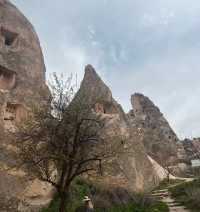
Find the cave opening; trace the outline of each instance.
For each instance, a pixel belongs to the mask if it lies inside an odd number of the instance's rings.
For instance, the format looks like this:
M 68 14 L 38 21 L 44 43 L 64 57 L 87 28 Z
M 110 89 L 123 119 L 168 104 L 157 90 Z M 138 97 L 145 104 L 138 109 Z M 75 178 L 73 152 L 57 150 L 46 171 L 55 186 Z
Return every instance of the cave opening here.
M 17 125 L 23 121 L 27 120 L 28 112 L 26 108 L 23 104 L 16 103 L 12 103 L 8 102 L 5 107 L 4 110 L 4 117 L 3 115 L 4 121 L 4 129 L 8 131 L 15 132 Z
M 98 103 L 96 103 L 95 106 L 95 112 L 97 113 L 101 113 L 105 114 L 105 109 L 103 105 L 104 104 Z
M 10 31 L 2 27 L 1 29 L 1 33 L 4 39 L 4 44 L 7 46 L 12 46 L 16 39 L 18 35 L 17 33 L 13 32 Z
M 4 120 L 7 121 L 16 121 L 14 122 L 19 123 L 27 118 L 27 111 L 23 104 L 15 103 L 7 103 L 5 110 L 4 116 Z
M 94 107 L 95 112 L 98 113 L 104 114 L 108 114 L 112 115 L 110 114 L 115 114 L 117 113 L 117 109 L 110 103 L 109 103 L 103 102 L 105 103 L 96 103 Z
M 16 84 L 16 73 L 13 71 L 7 69 L 1 66 L 0 67 L 0 89 L 3 90 L 10 90 L 14 88 Z

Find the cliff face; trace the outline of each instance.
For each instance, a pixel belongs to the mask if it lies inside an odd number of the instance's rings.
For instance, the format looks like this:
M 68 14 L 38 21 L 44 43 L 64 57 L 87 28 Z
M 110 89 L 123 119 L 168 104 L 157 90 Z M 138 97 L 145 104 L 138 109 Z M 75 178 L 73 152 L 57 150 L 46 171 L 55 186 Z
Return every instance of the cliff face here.
M 141 94 L 135 94 L 131 96 L 131 101 L 133 109 L 129 112 L 128 116 L 131 122 L 133 128 L 137 129 L 140 133 L 142 138 L 143 143 L 148 154 L 153 158 L 159 163 L 164 166 L 170 164 L 177 163 L 179 159 L 183 158 L 185 153 L 183 147 L 178 138 L 160 111 L 158 107 L 156 107 L 150 99 Z
M 44 202 L 47 201 L 46 196 L 50 189 L 49 187 L 36 180 L 30 181 L 22 170 L 16 169 L 18 170 L 8 169 L 9 167 L 19 166 L 15 162 L 14 157 L 16 153 L 16 150 L 12 144 L 9 133 L 15 131 L 16 125 L 26 119 L 30 109 L 33 104 L 41 105 L 46 104 L 49 96 L 49 91 L 45 84 L 45 67 L 41 50 L 38 38 L 32 26 L 24 16 L 19 12 L 20 11 L 7 0 L 0 0 L 0 148 L 1 152 L 0 157 L 0 211 L 16 211 L 25 210 L 21 200 L 25 201 L 27 205 L 32 204 L 37 207 L 40 199 L 44 198 Z M 29 192 L 29 188 L 32 188 L 32 192 Z
M 200 138 L 195 138 L 193 139 L 184 139 L 182 142 L 187 156 L 188 162 L 194 159 L 199 159 L 200 153 Z
M 130 189 L 134 191 L 140 191 L 151 188 L 157 184 L 159 180 L 155 173 L 152 165 L 148 158 L 143 145 L 138 134 L 138 132 L 131 129 L 131 125 L 128 119 L 120 105 L 115 101 L 110 90 L 104 83 L 97 74 L 92 66 L 88 65 L 85 70 L 85 75 L 80 88 L 76 96 L 82 95 L 86 97 L 85 101 L 91 104 L 95 113 L 99 114 L 104 122 L 104 127 L 101 133 L 104 138 L 107 139 L 107 143 L 114 146 L 118 142 L 122 142 L 124 150 L 122 154 L 117 158 L 115 160 L 111 161 L 104 171 L 104 175 L 102 179 L 103 183 L 119 187 L 122 186 L 126 188 Z

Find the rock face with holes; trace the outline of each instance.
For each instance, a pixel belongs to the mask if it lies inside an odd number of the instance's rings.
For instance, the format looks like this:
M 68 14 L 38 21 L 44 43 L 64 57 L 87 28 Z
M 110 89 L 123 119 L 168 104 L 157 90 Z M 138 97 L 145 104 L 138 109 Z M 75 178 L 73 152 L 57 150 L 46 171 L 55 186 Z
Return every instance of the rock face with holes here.
M 93 111 L 99 115 L 104 122 L 104 127 L 101 134 L 107 141 L 111 148 L 115 149 L 118 143 L 121 143 L 123 148 L 120 155 L 116 158 L 110 162 L 103 172 L 104 176 L 100 179 L 95 179 L 95 183 L 96 181 L 101 179 L 102 183 L 110 186 L 127 188 L 133 191 L 144 191 L 145 189 L 149 189 L 153 187 L 158 183 L 159 179 L 146 153 L 137 131 L 131 130 L 131 124 L 129 120 L 120 105 L 114 99 L 110 90 L 99 77 L 94 69 L 91 65 L 87 65 L 85 71 L 85 75 L 81 85 L 80 89 L 77 94 L 76 98 L 80 97 L 80 96 L 84 97 L 86 102 L 93 106 Z
M 189 163 L 192 160 L 199 159 L 200 153 L 200 138 L 194 138 L 192 139 L 185 139 L 182 141 L 184 148 L 185 149 L 188 161 Z
M 16 125 L 26 119 L 30 109 L 33 104 L 46 104 L 49 96 L 49 91 L 45 83 L 45 67 L 41 50 L 38 38 L 32 26 L 24 16 L 19 12 L 20 11 L 7 0 L 0 0 L 0 151 L 1 149 L 0 160 L 0 211 L 27 211 L 26 205 L 30 205 L 36 208 L 39 206 L 41 201 L 48 201 L 51 188 L 36 180 L 32 182 L 27 178 L 25 173 L 21 170 L 11 170 L 7 171 L 7 168 L 18 164 L 15 164 L 14 156 L 16 150 L 12 144 L 8 133 L 15 131 Z M 22 198 L 27 204 L 22 204 Z M 27 188 L 32 188 L 31 191 Z
M 148 154 L 155 160 L 163 166 L 171 166 L 177 163 L 185 157 L 185 152 L 183 146 L 165 118 L 158 108 L 154 104 L 149 98 L 141 94 L 135 93 L 137 94 L 132 95 L 131 100 L 132 105 L 133 109 L 129 112 L 128 116 L 131 122 L 132 127 L 140 132 L 143 143 Z

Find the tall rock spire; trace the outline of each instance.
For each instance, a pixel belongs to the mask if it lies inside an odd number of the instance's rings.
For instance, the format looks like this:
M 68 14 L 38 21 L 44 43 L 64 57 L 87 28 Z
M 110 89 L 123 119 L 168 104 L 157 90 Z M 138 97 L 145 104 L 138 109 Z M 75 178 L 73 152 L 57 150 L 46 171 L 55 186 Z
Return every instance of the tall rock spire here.
M 112 96 L 111 92 L 107 85 L 103 82 L 94 69 L 91 65 L 87 65 L 85 69 L 85 75 L 81 85 L 80 89 L 77 94 L 74 101 L 80 96 L 82 95 L 86 96 L 88 103 L 93 106 L 93 111 L 100 115 L 104 123 L 104 127 L 101 133 L 102 135 L 113 148 L 113 150 L 117 142 L 123 142 L 124 147 L 124 151 L 120 154 L 118 158 L 113 161 L 106 167 L 105 172 L 106 173 L 103 177 L 103 182 L 107 182 L 111 185 L 123 186 L 125 188 L 134 191 L 144 191 L 145 189 L 149 189 L 155 186 L 156 180 L 159 181 L 155 173 L 152 165 L 148 158 L 142 143 L 138 141 L 138 136 L 136 131 L 132 131 L 130 125 L 129 121 L 121 106 L 120 106 Z M 126 153 L 127 149 L 129 153 Z
M 131 96 L 131 102 L 133 109 L 129 113 L 129 117 L 131 121 L 132 127 L 140 129 L 142 137 L 143 143 L 148 154 L 163 166 L 164 163 L 176 161 L 183 158 L 183 148 L 177 136 L 170 126 L 169 124 L 162 114 L 157 106 L 155 106 L 153 102 L 147 97 L 142 94 L 137 93 Z

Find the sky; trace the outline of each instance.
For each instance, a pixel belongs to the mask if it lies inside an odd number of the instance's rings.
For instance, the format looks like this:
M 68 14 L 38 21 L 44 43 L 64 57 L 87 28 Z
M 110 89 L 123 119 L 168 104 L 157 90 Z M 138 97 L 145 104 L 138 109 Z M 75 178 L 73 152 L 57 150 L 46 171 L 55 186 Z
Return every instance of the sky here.
M 77 76 L 80 82 L 84 74 L 84 67 L 88 64 L 92 64 L 98 73 L 110 88 L 112 90 L 114 98 L 121 104 L 127 113 L 131 108 L 130 99 L 131 94 L 137 92 L 142 93 L 150 98 L 160 109 L 172 127 L 180 138 L 191 137 L 200 137 L 200 0 L 153 0 L 149 1 L 145 0 L 75 0 L 77 1 L 63 0 L 54 1 L 48 0 L 11 0 L 26 16 L 34 26 L 39 36 L 44 55 L 47 72 L 47 79 L 52 72 L 63 73 L 67 76 L 72 73 Z

